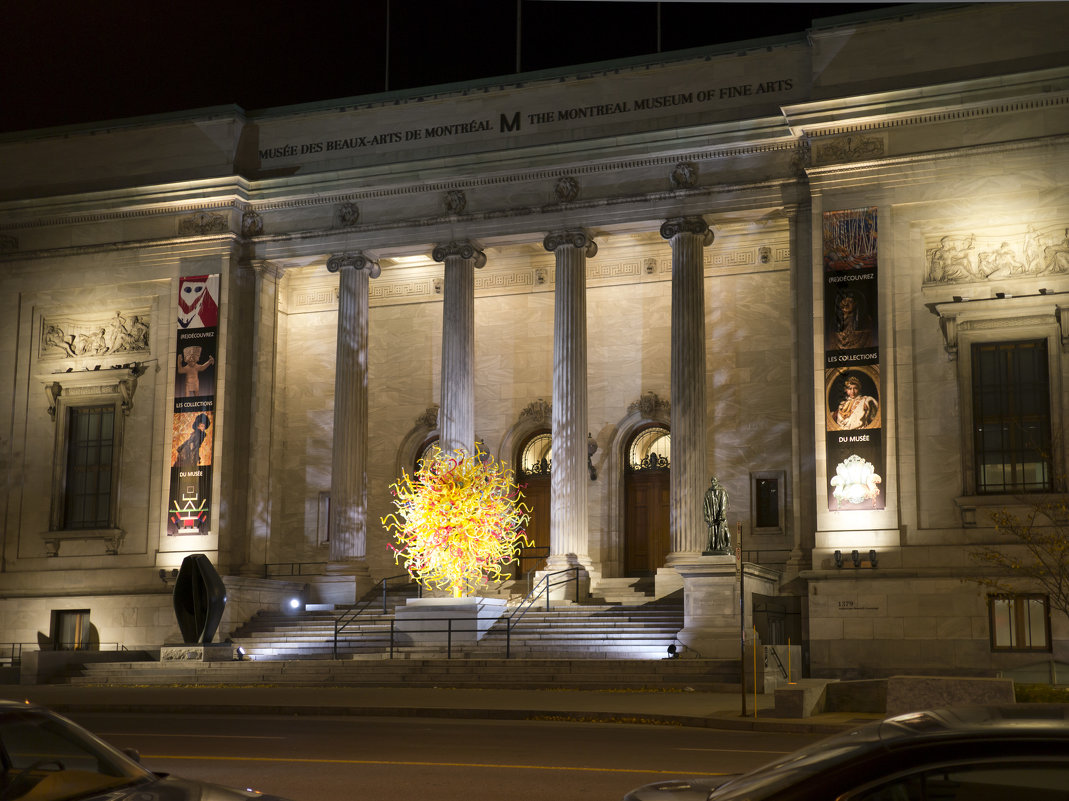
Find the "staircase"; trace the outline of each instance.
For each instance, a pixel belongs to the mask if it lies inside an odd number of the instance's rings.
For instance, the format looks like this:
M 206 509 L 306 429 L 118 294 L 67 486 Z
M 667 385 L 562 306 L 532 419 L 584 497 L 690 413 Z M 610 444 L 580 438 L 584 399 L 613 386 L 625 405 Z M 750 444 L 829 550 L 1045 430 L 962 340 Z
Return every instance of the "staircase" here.
M 346 628 L 339 643 L 339 659 L 332 659 L 335 618 L 344 611 L 320 607 L 294 614 L 263 611 L 239 629 L 231 639 L 245 650 L 245 661 L 206 663 L 151 662 L 85 665 L 83 673 L 70 679 L 72 684 L 267 684 L 365 686 L 546 688 L 551 687 L 610 688 L 683 688 L 715 690 L 738 685 L 738 660 L 665 659 L 683 624 L 682 593 L 654 601 L 641 581 L 620 579 L 596 585 L 597 598 L 581 603 L 556 600 L 528 609 L 508 634 L 502 618 L 477 642 L 414 646 L 389 643 L 394 607 L 404 596 L 388 596 L 385 614 L 379 601 Z

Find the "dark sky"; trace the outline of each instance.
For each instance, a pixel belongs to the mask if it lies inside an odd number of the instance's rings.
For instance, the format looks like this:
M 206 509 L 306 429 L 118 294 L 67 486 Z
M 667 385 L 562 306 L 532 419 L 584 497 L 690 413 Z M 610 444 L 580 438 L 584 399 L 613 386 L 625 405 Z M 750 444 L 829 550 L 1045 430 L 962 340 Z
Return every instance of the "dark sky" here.
M 389 6 L 389 89 L 401 89 L 516 73 L 517 0 L 350 0 L 343 2 L 262 0 L 258 2 L 156 3 L 146 0 L 14 0 L 4 10 L 5 43 L 0 49 L 0 133 L 234 103 L 248 110 L 349 97 L 383 91 L 387 77 L 387 2 Z M 528 71 L 658 52 L 658 4 L 653 2 L 584 2 L 580 0 L 522 0 L 521 69 Z M 660 50 L 665 51 L 805 31 L 814 19 L 882 8 L 892 4 L 660 2 Z

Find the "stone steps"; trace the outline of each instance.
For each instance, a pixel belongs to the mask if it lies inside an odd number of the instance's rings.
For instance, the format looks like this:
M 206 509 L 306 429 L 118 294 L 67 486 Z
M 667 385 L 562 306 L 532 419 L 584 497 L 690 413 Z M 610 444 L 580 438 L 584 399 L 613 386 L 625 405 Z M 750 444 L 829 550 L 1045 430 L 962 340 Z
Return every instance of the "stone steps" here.
M 548 610 L 544 607 L 529 608 L 514 624 L 507 646 L 511 657 L 650 659 L 662 658 L 684 622 L 680 600 L 662 600 L 630 606 L 595 602 L 552 601 Z M 318 609 L 297 614 L 262 612 L 232 636 L 233 643 L 244 648 L 247 656 L 254 661 L 297 659 L 321 660 L 333 656 L 334 622 L 347 611 Z M 344 628 L 339 639 L 338 656 L 375 657 L 390 653 L 392 614 L 364 614 Z M 457 637 L 448 653 L 473 657 L 487 656 L 504 657 L 506 645 L 505 623 L 500 620 L 476 645 Z M 395 639 L 393 651 L 394 658 L 409 658 L 410 654 L 445 656 L 448 648 L 444 641 L 439 648 L 407 645 Z
M 413 659 L 370 659 L 185 663 L 95 663 L 86 665 L 83 675 L 69 679 L 74 685 L 110 685 L 241 684 L 367 686 L 458 687 L 533 689 L 559 687 L 598 689 L 689 688 L 711 691 L 737 690 L 738 660 L 667 659 L 653 660 L 599 659 Z

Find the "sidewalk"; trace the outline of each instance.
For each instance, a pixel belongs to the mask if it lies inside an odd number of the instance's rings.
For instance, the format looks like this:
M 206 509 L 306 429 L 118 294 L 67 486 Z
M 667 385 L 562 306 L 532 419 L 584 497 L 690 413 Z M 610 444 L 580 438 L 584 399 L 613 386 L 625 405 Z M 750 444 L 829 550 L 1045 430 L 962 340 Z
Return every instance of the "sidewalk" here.
M 741 697 L 737 694 L 692 691 L 651 692 L 647 691 L 454 689 L 444 688 L 291 687 L 251 686 L 142 687 L 46 685 L 0 685 L 0 698 L 38 703 L 63 713 L 134 712 L 233 714 L 393 716 L 567 721 L 673 725 L 742 730 L 832 734 L 884 716 L 855 713 L 826 713 L 803 719 L 786 719 L 771 717 L 772 696 L 757 695 L 758 713 L 754 718 L 754 696 L 747 697 L 747 717 L 741 715 Z

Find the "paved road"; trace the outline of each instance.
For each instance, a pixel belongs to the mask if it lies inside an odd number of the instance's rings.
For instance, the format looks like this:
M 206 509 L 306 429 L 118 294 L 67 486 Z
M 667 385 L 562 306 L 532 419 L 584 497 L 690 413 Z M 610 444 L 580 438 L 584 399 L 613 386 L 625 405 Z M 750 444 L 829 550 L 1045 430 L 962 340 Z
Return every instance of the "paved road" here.
M 277 793 L 298 801 L 328 801 L 347 798 L 384 799 L 430 797 L 438 801 L 493 799 L 515 801 L 618 799 L 630 788 L 662 777 L 745 771 L 817 739 L 820 735 L 777 732 L 726 731 L 685 727 L 543 721 L 458 720 L 435 718 L 109 714 L 84 712 L 69 715 L 117 746 L 138 748 L 150 769 Z

